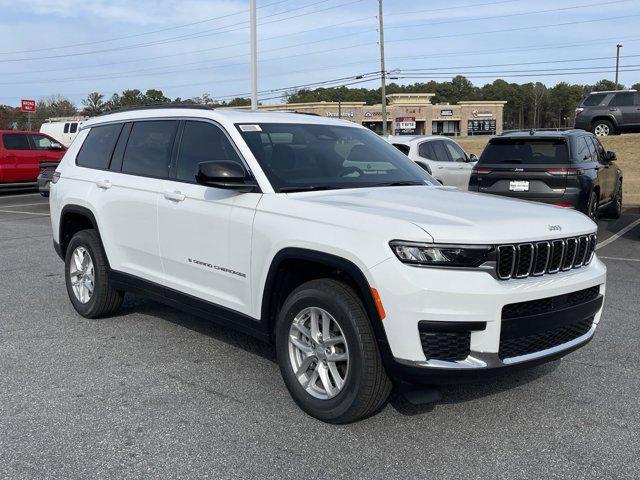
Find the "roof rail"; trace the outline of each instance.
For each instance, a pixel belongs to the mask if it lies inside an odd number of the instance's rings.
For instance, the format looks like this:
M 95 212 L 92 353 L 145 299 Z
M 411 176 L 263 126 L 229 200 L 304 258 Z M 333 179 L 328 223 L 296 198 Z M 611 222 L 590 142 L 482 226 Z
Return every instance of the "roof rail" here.
M 610 93 L 627 92 L 637 92 L 637 90 L 633 89 L 621 89 L 619 90 L 598 91 L 590 92 L 589 91 L 588 95 L 605 93 L 606 94 Z
M 143 105 L 123 107 L 103 113 L 96 116 L 102 116 L 114 113 L 126 112 L 133 111 L 141 110 L 164 109 L 189 109 L 208 110 L 212 110 L 212 108 L 206 105 L 198 104 L 158 104 L 156 105 Z

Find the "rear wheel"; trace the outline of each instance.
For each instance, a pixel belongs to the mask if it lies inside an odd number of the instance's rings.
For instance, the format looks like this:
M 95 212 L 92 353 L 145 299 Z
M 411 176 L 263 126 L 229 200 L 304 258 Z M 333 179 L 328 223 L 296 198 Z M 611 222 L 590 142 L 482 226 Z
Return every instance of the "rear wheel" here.
M 593 221 L 597 221 L 598 217 L 599 204 L 598 195 L 596 191 L 592 191 L 590 197 L 587 209 L 587 214 Z
M 597 136 L 607 136 L 615 134 L 615 130 L 612 123 L 606 120 L 598 120 L 593 123 L 592 132 Z
M 622 212 L 622 184 L 620 183 L 617 188 L 616 193 L 611 204 L 607 209 L 606 214 L 608 218 L 616 219 L 620 217 Z
M 111 286 L 108 278 L 106 257 L 102 249 L 100 240 L 95 230 L 82 230 L 73 236 L 66 250 L 65 261 L 65 276 L 68 295 L 76 311 L 81 315 L 87 318 L 96 318 L 106 316 L 115 312 L 121 306 L 124 296 L 124 292 L 118 291 Z
M 364 307 L 355 292 L 345 284 L 331 279 L 323 279 L 306 282 L 289 295 L 279 313 L 275 331 L 276 348 L 278 361 L 285 384 L 296 403 L 309 415 L 329 423 L 348 423 L 372 414 L 384 404 L 391 390 L 392 385 L 386 374 L 371 326 Z

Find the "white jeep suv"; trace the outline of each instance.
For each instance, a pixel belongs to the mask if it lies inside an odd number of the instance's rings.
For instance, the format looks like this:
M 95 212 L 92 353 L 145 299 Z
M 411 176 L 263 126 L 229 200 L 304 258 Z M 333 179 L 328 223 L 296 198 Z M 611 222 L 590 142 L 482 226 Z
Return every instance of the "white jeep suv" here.
M 142 294 L 274 343 L 282 376 L 292 396 L 302 409 L 323 421 L 345 423 L 373 413 L 383 405 L 395 381 L 400 384 L 437 383 L 460 377 L 477 379 L 479 375 L 558 358 L 590 341 L 602 312 L 606 268 L 594 255 L 596 225 L 583 214 L 562 208 L 461 191 L 442 186 L 399 151 L 367 129 L 349 122 L 300 114 L 182 108 L 139 109 L 96 117 L 87 121 L 57 169 L 50 194 L 54 247 L 64 260 L 67 290 L 72 304 L 80 314 L 91 319 L 116 313 L 126 291 Z

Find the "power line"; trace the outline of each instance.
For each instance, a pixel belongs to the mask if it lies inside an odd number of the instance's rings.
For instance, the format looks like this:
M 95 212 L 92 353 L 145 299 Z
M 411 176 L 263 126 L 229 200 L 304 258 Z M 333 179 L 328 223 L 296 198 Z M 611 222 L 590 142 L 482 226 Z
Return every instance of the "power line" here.
M 498 0 L 500 1 L 488 2 L 483 2 L 471 4 L 467 4 L 451 7 L 446 7 L 434 9 L 433 8 L 417 10 L 391 13 L 386 14 L 385 17 L 396 16 L 408 15 L 412 14 L 430 12 L 428 13 L 443 11 L 464 9 L 476 7 L 481 7 L 490 6 L 508 3 L 512 3 L 524 1 L 525 0 Z
M 462 19 L 456 19 L 424 23 L 405 25 L 388 26 L 387 29 L 410 28 L 439 25 L 442 24 L 456 23 L 503 18 L 522 16 L 571 10 L 595 7 L 601 7 L 605 5 L 624 3 L 627 3 L 633 0 L 612 0 L 612 1 L 578 5 L 542 10 L 522 12 L 481 17 Z
M 245 9 L 237 12 L 209 18 L 197 21 L 140 33 L 123 36 L 80 43 L 62 45 L 44 48 L 28 50 L 24 50 L 5 52 L 0 52 L 0 55 L 7 55 L 25 53 L 30 53 L 82 46 L 86 46 L 144 36 L 187 27 L 201 24 L 246 13 L 249 10 Z M 261 9 L 288 2 L 289 0 L 279 0 L 256 8 Z
M 636 14 L 630 15 L 593 19 L 552 24 L 538 25 L 532 26 L 511 28 L 507 29 L 492 30 L 488 30 L 477 32 L 471 32 L 423 37 L 414 37 L 388 41 L 387 43 L 394 42 L 394 43 L 412 41 L 444 38 L 481 35 L 487 34 L 519 31 L 555 27 L 572 25 L 590 23 L 612 20 L 626 19 L 628 18 L 640 16 L 640 14 Z
M 0 60 L 0 63 L 11 63 L 23 61 L 29 61 L 73 57 L 91 55 L 97 53 L 103 53 L 133 49 L 165 44 L 180 41 L 195 39 L 222 33 L 226 33 L 247 28 L 246 25 L 238 29 L 219 31 L 222 28 L 226 28 L 240 24 L 240 23 L 214 29 L 212 29 L 213 33 L 204 33 L 202 32 L 159 40 L 117 47 L 113 47 L 106 49 L 45 56 L 14 59 L 6 59 Z M 352 1 L 317 10 L 270 21 L 266 22 L 261 22 L 260 25 L 275 23 L 301 17 L 302 16 L 314 14 L 363 2 L 365 0 L 352 0 Z M 248 22 L 240 22 L 245 25 Z M 315 4 L 309 4 L 308 6 L 312 6 Z M 317 4 L 322 2 L 314 2 Z M 245 41 L 240 44 L 245 44 Z
M 474 75 L 476 74 L 465 75 L 466 78 L 500 78 L 523 77 L 555 76 L 575 75 L 575 71 L 568 71 L 566 72 L 540 73 L 509 74 L 503 75 Z M 422 76 L 418 75 L 393 75 L 393 79 L 447 79 L 451 78 L 451 75 L 440 75 L 442 76 L 434 75 L 426 75 Z M 615 69 L 610 69 L 608 70 L 586 71 L 579 72 L 582 74 L 591 74 L 614 73 Z M 620 72 L 635 72 L 640 71 L 640 68 L 634 69 L 622 69 L 621 67 Z

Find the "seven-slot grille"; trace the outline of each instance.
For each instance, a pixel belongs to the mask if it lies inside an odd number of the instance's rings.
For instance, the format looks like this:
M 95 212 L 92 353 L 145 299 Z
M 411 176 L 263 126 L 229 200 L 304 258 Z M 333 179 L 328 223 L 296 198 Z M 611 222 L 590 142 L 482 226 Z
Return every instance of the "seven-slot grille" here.
M 505 280 L 513 278 L 523 278 L 542 275 L 548 273 L 555 273 L 581 267 L 590 263 L 596 246 L 596 234 L 546 241 L 508 245 L 501 245 L 497 247 L 497 254 L 496 269 L 498 278 Z

